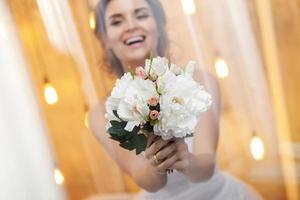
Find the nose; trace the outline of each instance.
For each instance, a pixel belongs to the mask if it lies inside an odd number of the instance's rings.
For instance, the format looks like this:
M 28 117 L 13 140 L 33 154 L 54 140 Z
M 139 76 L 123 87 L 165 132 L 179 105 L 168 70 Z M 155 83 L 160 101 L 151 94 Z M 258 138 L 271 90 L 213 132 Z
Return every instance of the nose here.
M 135 18 L 131 18 L 127 19 L 127 22 L 126 31 L 131 32 L 137 29 L 138 27 L 138 26 L 137 22 Z

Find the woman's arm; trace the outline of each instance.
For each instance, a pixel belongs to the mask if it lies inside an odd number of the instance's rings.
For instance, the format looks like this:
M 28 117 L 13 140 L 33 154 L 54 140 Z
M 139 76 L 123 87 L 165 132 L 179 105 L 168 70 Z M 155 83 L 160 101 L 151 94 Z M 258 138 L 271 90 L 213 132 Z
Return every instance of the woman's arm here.
M 174 164 L 172 168 L 182 172 L 190 181 L 194 182 L 198 182 L 205 181 L 211 178 L 214 172 L 215 167 L 217 144 L 218 146 L 219 130 L 220 102 L 220 97 L 219 86 L 217 80 L 211 75 L 205 74 L 206 81 L 201 83 L 212 96 L 213 101 L 212 106 L 209 111 L 204 114 L 201 119 L 195 130 L 194 139 L 193 153 L 188 152 L 187 144 L 182 140 L 178 140 L 177 145 L 179 161 Z
M 152 162 L 152 158 L 155 153 L 167 143 L 157 141 L 148 148 L 145 153 L 147 157 L 140 155 L 136 156 L 135 152 L 126 150 L 120 147 L 117 142 L 110 139 L 108 134 L 105 129 L 106 120 L 104 117 L 104 113 L 105 113 L 103 104 L 98 104 L 90 113 L 89 118 L 89 122 L 90 128 L 99 141 L 110 155 L 117 163 L 120 167 L 123 170 L 132 177 L 139 186 L 146 190 L 150 192 L 155 192 L 164 187 L 167 181 L 167 177 L 166 174 L 159 173 L 170 167 L 167 165 L 156 165 Z M 169 165 L 174 164 L 175 160 L 169 164 Z

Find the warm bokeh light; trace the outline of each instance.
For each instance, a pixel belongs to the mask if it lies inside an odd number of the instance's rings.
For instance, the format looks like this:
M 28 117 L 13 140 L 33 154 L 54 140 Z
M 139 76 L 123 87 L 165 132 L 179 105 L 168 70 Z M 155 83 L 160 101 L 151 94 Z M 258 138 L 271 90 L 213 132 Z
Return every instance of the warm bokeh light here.
M 57 103 L 58 99 L 58 96 L 56 90 L 51 84 L 47 83 L 45 85 L 44 92 L 44 96 L 47 103 L 51 105 Z
M 182 3 L 183 10 L 186 15 L 191 15 L 195 13 L 196 9 L 195 5 L 194 0 L 181 0 L 181 5 Z
M 229 71 L 227 63 L 226 64 L 225 60 L 218 58 L 215 63 L 215 69 L 218 77 L 220 78 L 224 78 L 228 76 L 229 75 Z
M 95 16 L 94 12 L 91 12 L 89 16 L 89 24 L 91 29 L 94 30 L 96 27 L 96 23 Z
M 252 155 L 255 160 L 262 160 L 264 157 L 264 146 L 262 140 L 257 136 L 253 136 L 251 140 L 251 142 L 250 146 Z
M 4 38 L 6 34 L 5 32 L 5 28 L 4 28 L 3 24 L 0 24 L 0 38 Z
M 88 128 L 89 127 L 88 118 L 88 111 L 85 111 L 85 120 L 84 118 L 85 122 L 85 126 Z
M 55 168 L 54 171 L 54 176 L 55 182 L 59 185 L 63 184 L 64 180 L 64 177 L 60 170 L 57 168 Z

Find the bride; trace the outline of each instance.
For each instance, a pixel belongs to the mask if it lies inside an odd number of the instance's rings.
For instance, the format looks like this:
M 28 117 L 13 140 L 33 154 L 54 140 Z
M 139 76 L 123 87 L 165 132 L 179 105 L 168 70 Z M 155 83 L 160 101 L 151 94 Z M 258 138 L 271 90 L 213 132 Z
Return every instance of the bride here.
M 127 151 L 121 148 L 114 141 L 110 140 L 104 126 L 105 122 L 104 115 L 105 111 L 102 103 L 95 107 L 90 114 L 90 126 L 93 132 L 107 151 L 117 163 L 121 169 L 131 176 L 136 183 L 144 190 L 133 198 L 139 199 L 168 200 L 186 199 L 193 200 L 228 200 L 261 199 L 261 197 L 253 190 L 240 181 L 219 171 L 216 161 L 216 150 L 218 145 L 220 106 L 218 83 L 211 75 L 202 72 L 206 80 L 204 84 L 208 92 L 212 95 L 213 101 L 213 106 L 202 118 L 198 124 L 193 138 L 183 139 L 174 139 L 166 141 L 153 134 L 148 138 L 148 145 L 143 155 L 136 156 L 134 152 Z M 165 30 L 166 20 L 165 15 L 160 3 L 156 0 L 100 0 L 96 9 L 96 17 L 97 25 L 95 32 L 106 51 L 106 56 L 112 73 L 119 77 L 128 70 L 127 66 L 136 67 L 144 65 L 144 60 L 149 57 L 150 52 L 154 52 L 160 56 L 165 56 L 167 51 L 168 41 L 167 35 Z M 174 173 L 166 174 L 166 169 L 173 169 Z

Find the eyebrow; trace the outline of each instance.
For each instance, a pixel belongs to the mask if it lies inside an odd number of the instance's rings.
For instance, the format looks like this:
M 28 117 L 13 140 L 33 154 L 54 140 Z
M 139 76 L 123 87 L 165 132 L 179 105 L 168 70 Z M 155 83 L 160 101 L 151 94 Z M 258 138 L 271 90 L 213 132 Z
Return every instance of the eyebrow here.
M 114 18 L 122 17 L 123 15 L 120 13 L 114 13 L 116 14 L 113 14 L 107 19 L 110 20 Z M 144 10 L 148 11 L 150 9 L 146 7 L 140 7 L 142 8 L 138 8 L 134 10 L 134 12 L 135 14 L 139 12 Z

